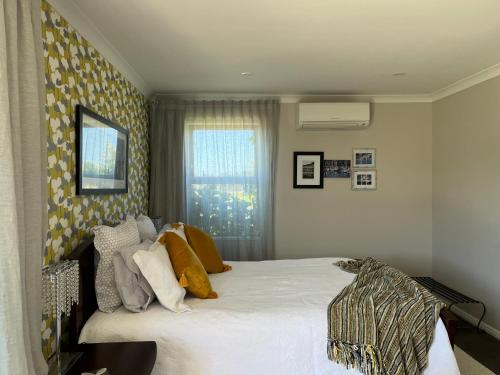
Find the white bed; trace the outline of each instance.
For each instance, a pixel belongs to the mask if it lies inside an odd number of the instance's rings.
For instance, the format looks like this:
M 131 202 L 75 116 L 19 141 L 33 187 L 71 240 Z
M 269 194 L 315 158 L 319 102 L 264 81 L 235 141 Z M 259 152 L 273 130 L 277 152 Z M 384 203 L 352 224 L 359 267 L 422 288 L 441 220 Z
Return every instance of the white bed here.
M 226 262 L 234 268 L 230 272 L 209 276 L 214 289 L 220 296 L 215 300 L 185 299 L 193 311 L 178 314 L 167 311 L 157 303 L 152 304 L 145 313 L 132 313 L 122 308 L 112 313 L 95 312 L 85 325 L 80 336 L 80 342 L 156 341 L 158 349 L 157 359 L 153 374 L 219 375 L 224 374 L 360 374 L 355 370 L 349 370 L 329 360 L 326 353 L 327 309 L 329 303 L 355 276 L 342 271 L 332 264 L 338 258 L 318 258 L 312 259 L 253 262 Z M 430 375 L 460 375 L 458 367 L 443 324 L 439 319 L 429 354 L 429 365 L 423 374 Z

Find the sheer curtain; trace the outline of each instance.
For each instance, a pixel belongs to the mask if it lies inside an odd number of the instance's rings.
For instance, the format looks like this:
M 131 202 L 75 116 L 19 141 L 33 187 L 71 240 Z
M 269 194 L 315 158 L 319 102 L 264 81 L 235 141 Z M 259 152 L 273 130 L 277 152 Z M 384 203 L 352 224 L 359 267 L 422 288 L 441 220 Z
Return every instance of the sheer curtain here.
M 210 233 L 215 239 L 222 256 L 225 260 L 259 260 L 272 258 L 274 254 L 273 218 L 275 162 L 279 116 L 279 101 L 273 99 L 262 100 L 192 101 L 187 103 L 186 110 L 184 144 L 187 215 L 186 222 L 199 227 Z
M 0 30 L 0 234 L 1 241 L 0 284 L 2 289 L 0 296 L 0 374 L 45 374 L 48 370 L 41 351 L 41 276 L 42 252 L 45 242 L 47 219 L 47 175 L 46 138 L 43 107 L 44 87 L 43 82 L 43 55 L 41 49 L 41 5 L 39 0 L 3 0 L 0 9 L 0 20 L 3 26 Z

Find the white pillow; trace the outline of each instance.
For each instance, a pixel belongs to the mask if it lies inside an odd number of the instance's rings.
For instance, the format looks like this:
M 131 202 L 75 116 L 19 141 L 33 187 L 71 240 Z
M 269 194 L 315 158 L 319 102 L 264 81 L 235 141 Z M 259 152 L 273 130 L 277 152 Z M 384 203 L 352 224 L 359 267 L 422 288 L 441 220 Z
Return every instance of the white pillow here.
M 153 243 L 157 238 L 158 234 L 154 225 L 151 219 L 147 216 L 143 215 L 139 215 L 136 220 L 141 240 L 141 241 L 148 240 L 152 241 Z
M 187 238 L 185 234 L 184 228 L 184 224 L 182 222 L 178 222 L 179 226 L 177 229 L 175 228 L 170 224 L 165 224 L 160 231 L 159 234 L 160 235 L 168 231 L 171 232 L 175 233 L 187 242 Z
M 97 226 L 92 229 L 95 235 L 94 241 L 94 245 L 98 253 L 95 282 L 95 288 L 97 301 L 99 309 L 104 312 L 112 312 L 123 304 L 116 286 L 114 271 L 112 260 L 114 252 L 121 248 L 140 244 L 140 238 L 136 222 L 133 216 L 127 216 L 126 221 L 114 227 L 107 226 L 103 225 Z
M 133 259 L 152 288 L 162 306 L 174 312 L 182 312 L 191 310 L 189 306 L 183 303 L 186 292 L 184 288 L 180 287 L 179 283 L 176 277 L 167 252 L 164 246 L 158 242 L 155 242 L 148 251 L 140 250 L 133 255 Z
M 172 225 L 168 223 L 166 224 L 160 229 L 158 233 L 159 235 L 162 234 L 168 230 L 171 230 L 172 229 Z

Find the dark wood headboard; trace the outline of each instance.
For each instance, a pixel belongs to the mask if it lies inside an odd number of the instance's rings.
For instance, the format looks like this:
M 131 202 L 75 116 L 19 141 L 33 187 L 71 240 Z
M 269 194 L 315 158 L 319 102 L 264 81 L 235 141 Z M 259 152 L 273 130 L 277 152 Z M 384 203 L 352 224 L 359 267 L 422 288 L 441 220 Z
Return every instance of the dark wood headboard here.
M 79 335 L 84 325 L 87 321 L 97 309 L 97 303 L 95 291 L 95 268 L 94 264 L 95 256 L 95 249 L 93 239 L 87 239 L 75 248 L 75 249 L 66 259 L 79 261 L 80 276 L 79 291 L 79 304 L 74 306 L 69 319 L 68 334 L 68 340 L 64 349 L 70 351 L 74 350 L 78 344 Z

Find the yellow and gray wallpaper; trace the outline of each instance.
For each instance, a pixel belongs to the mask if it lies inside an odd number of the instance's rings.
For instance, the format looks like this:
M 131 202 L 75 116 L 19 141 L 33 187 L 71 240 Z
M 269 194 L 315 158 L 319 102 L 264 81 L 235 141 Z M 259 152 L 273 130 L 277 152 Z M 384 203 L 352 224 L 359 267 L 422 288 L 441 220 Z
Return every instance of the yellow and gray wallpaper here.
M 48 232 L 43 264 L 48 264 L 58 261 L 61 256 L 68 253 L 85 238 L 89 236 L 92 226 L 103 223 L 116 223 L 128 214 L 137 215 L 148 211 L 149 159 L 148 111 L 146 98 L 118 71 L 85 40 L 47 1 L 42 0 L 42 24 L 45 70 L 46 94 L 46 121 L 48 128 Z M 76 104 L 81 104 L 129 130 L 129 194 L 112 195 L 75 196 L 75 108 Z M 52 322 L 45 318 L 42 328 L 43 350 L 46 358 L 54 351 L 55 347 Z

